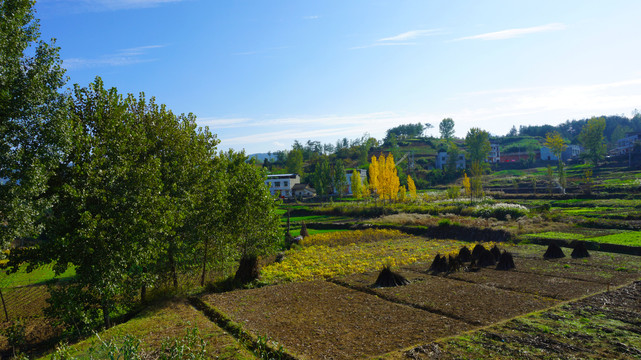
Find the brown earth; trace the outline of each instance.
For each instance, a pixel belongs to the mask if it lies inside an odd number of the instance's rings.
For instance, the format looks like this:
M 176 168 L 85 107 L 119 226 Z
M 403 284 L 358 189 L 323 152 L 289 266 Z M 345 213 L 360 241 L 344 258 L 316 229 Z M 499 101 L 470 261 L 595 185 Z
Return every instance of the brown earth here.
M 409 304 L 461 320 L 473 325 L 487 325 L 505 319 L 533 311 L 550 307 L 558 303 L 556 300 L 523 293 L 505 290 L 485 285 L 476 284 L 435 276 L 407 271 L 399 271 L 402 275 L 411 280 L 411 285 L 393 288 L 369 288 L 376 273 L 367 273 L 348 276 L 340 279 L 342 281 L 353 287 L 368 289 L 382 298 L 392 301 Z
M 371 295 L 323 281 L 315 281 L 264 287 L 257 289 L 235 291 L 227 293 L 208 295 L 204 299 L 256 335 L 267 335 L 282 345 L 291 353 L 310 359 L 349 359 L 376 355 L 414 344 L 433 340 L 446 335 L 470 329 L 470 325 L 460 321 L 425 311 L 387 301 Z
M 612 291 L 601 293 L 542 312 L 500 323 L 462 336 L 443 339 L 436 342 L 390 353 L 380 358 L 387 359 L 438 359 L 442 360 L 455 359 L 641 359 L 641 282 L 635 282 L 631 284 Z

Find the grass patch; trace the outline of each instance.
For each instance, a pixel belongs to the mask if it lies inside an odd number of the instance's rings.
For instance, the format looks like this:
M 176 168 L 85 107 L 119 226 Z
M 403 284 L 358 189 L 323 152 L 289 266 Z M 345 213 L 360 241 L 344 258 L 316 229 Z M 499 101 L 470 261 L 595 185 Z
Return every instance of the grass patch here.
M 559 232 L 549 231 L 551 232 L 546 232 L 522 235 L 523 237 L 528 238 L 544 238 L 548 239 L 569 240 L 581 240 L 585 238 L 585 236 L 581 234 L 575 233 L 571 233 Z
M 635 231 L 628 231 L 625 232 L 597 237 L 591 238 L 588 240 L 600 243 L 616 244 L 620 245 L 633 246 L 641 246 L 641 232 Z
M 206 342 L 207 354 L 213 358 L 230 359 L 255 359 L 257 358 L 241 345 L 232 337 L 183 300 L 175 300 L 148 309 L 135 318 L 129 321 L 102 332 L 72 346 L 68 349 L 71 355 L 78 358 L 89 358 L 90 348 L 100 344 L 100 340 L 107 341 L 129 335 L 142 340 L 141 347 L 146 350 L 151 351 L 161 348 L 163 340 L 180 338 L 184 336 L 186 329 L 198 328 L 201 335 Z M 49 355 L 40 359 L 50 359 Z
M 8 274 L 4 271 L 0 272 L 0 287 L 4 288 L 9 287 L 14 287 L 41 284 L 54 279 L 65 279 L 75 276 L 75 266 L 69 266 L 66 271 L 58 276 L 56 276 L 53 267 L 54 263 L 41 266 L 31 272 L 26 272 L 27 264 L 23 264 L 17 272 Z

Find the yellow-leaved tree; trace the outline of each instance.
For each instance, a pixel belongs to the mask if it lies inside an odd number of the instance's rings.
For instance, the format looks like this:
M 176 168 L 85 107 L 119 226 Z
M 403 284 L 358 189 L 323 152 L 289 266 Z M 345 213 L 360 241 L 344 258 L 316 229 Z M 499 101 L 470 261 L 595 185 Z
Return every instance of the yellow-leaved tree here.
M 373 155 L 371 159 L 371 163 L 369 167 L 369 192 L 373 194 L 377 194 L 379 185 L 378 181 L 379 171 L 379 165 L 377 159 L 375 155 Z
M 471 190 L 471 184 L 470 179 L 464 171 L 463 186 L 464 187 L 466 196 L 469 196 L 471 200 L 472 191 Z
M 410 197 L 415 200 L 417 199 L 417 192 L 415 184 L 413 180 L 409 174 L 407 177 L 407 186 L 409 194 Z
M 351 181 L 351 187 L 354 198 L 359 199 L 362 197 L 362 183 L 360 173 L 360 171 L 355 170 L 352 172 Z
M 402 202 L 406 201 L 407 197 L 407 192 L 405 186 L 400 186 L 399 191 L 399 196 L 398 196 L 400 201 Z
M 389 198 L 391 200 L 396 200 L 397 198 L 400 186 L 400 181 L 398 177 L 395 162 L 392 153 L 390 152 L 386 160 L 386 171 L 389 184 L 387 189 Z

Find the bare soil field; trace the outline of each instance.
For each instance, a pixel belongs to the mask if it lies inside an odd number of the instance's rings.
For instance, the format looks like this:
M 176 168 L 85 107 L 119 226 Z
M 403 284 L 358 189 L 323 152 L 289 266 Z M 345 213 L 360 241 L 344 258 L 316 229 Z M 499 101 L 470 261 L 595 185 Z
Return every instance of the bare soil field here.
M 527 245 L 510 248 L 515 255 L 516 270 L 505 271 L 483 268 L 475 272 L 457 272 L 445 275 L 427 274 L 427 264 L 423 263 L 406 266 L 396 271 L 410 281 L 409 285 L 390 288 L 373 288 L 378 271 L 344 276 L 326 281 L 291 283 L 203 296 L 203 300 L 257 336 L 266 336 L 282 345 L 291 356 L 304 359 L 343 359 L 388 357 L 421 359 L 442 358 L 451 359 L 486 358 L 565 358 L 561 354 L 575 354 L 566 358 L 634 358 L 635 351 L 641 348 L 641 285 L 628 285 L 641 277 L 639 257 L 595 252 L 590 258 L 543 260 L 544 246 Z M 503 343 L 517 342 L 513 349 Z M 562 303 L 567 300 L 582 299 L 577 302 Z M 556 337 L 544 338 L 539 333 L 545 334 Z M 538 352 L 546 356 L 529 356 Z M 633 336 L 630 343 L 625 336 Z M 594 345 L 589 345 L 589 339 L 594 340 Z M 565 336 L 571 340 L 564 344 Z
M 641 282 L 635 282 L 618 289 L 598 294 L 538 313 L 514 319 L 459 336 L 440 340 L 436 342 L 394 352 L 378 358 L 387 359 L 439 359 L 443 360 L 454 359 L 641 359 Z
M 444 336 L 473 328 L 469 324 L 447 317 L 387 301 L 371 295 L 343 287 L 324 281 L 314 281 L 287 284 L 206 296 L 204 300 L 226 314 L 238 323 L 256 335 L 267 335 L 282 345 L 289 353 L 301 358 L 316 359 L 349 359 L 372 356 L 426 341 L 431 341 Z
M 412 282 L 408 286 L 389 288 L 376 288 L 369 290 L 374 294 L 391 301 L 412 305 L 430 311 L 440 313 L 453 318 L 459 319 L 473 325 L 485 325 L 526 313 L 550 307 L 559 302 L 554 299 L 500 289 L 495 287 L 479 284 L 475 284 L 432 275 L 414 273 L 407 271 L 398 272 Z M 369 288 L 379 273 L 363 273 L 339 279 L 349 285 L 364 290 Z

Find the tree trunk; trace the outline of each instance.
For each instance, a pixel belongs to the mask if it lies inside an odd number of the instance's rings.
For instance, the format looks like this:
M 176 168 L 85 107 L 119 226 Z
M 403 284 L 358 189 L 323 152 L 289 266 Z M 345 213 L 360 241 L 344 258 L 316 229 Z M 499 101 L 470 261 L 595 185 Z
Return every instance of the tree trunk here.
M 208 258 L 208 250 L 209 242 L 206 238 L 205 240 L 205 244 L 203 257 L 202 268 L 201 280 L 200 282 L 201 286 L 204 286 L 206 270 L 206 266 Z
M 0 290 L 0 298 L 2 302 L 3 307 L 6 319 L 6 321 L 9 321 L 9 318 L 5 302 L 1 289 Z
M 171 238 L 170 239 L 170 245 L 168 251 L 168 257 L 171 275 L 173 282 L 174 289 L 178 289 L 178 282 L 176 264 L 174 254 L 176 251 L 176 247 L 175 242 L 173 237 Z
M 101 301 L 101 308 L 102 306 L 104 325 L 106 329 L 107 329 L 111 327 L 111 321 L 109 313 L 110 307 L 107 301 L 103 298 Z

